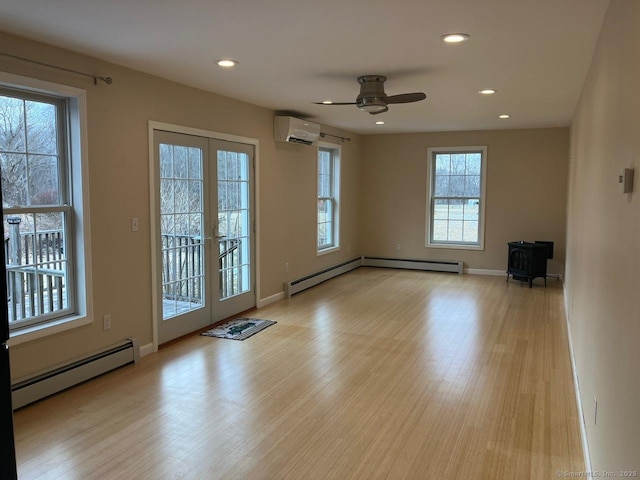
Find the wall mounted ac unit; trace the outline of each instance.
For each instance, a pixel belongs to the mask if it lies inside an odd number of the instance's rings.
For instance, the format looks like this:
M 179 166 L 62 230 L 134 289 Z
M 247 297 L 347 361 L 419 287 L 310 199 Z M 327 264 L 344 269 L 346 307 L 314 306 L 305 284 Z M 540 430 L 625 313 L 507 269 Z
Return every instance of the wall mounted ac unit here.
M 320 125 L 304 120 L 289 116 L 275 116 L 274 121 L 274 137 L 276 141 L 284 142 L 297 143 L 307 145 L 314 145 L 318 140 L 320 136 Z

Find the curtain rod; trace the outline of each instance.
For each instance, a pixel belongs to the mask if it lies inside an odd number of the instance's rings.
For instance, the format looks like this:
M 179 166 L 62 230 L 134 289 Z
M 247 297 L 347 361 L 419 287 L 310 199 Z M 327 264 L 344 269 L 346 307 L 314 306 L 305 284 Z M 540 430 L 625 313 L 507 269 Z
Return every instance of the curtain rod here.
M 327 136 L 339 139 L 343 142 L 346 141 L 351 141 L 351 138 L 347 137 L 344 137 L 326 133 L 322 132 L 321 131 L 320 136 L 323 137 L 323 138 Z
M 54 65 L 11 54 L 3 52 L 0 52 L 0 55 L 18 60 L 27 62 L 42 66 L 59 70 L 91 78 L 94 80 L 94 85 L 97 85 L 98 79 L 108 85 L 112 84 L 113 81 L 111 77 L 107 76 L 98 76 Z

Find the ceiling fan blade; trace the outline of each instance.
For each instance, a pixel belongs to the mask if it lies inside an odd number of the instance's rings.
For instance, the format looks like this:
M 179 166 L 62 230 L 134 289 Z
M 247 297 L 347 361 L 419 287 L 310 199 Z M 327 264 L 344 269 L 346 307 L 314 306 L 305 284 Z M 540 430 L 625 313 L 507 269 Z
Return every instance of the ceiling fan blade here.
M 410 93 L 387 96 L 386 99 L 387 104 L 393 104 L 408 103 L 420 101 L 426 99 L 426 94 L 421 92 L 417 92 L 415 93 Z
M 312 102 L 312 103 L 320 105 L 329 105 L 327 106 L 334 105 L 354 105 L 357 103 L 353 102 L 334 102 L 330 103 L 320 102 Z

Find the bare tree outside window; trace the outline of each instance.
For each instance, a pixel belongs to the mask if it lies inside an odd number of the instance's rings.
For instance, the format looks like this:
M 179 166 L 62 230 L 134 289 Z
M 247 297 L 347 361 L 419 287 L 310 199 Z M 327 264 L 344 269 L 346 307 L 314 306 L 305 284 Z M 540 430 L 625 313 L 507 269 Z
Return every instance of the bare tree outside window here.
M 166 320 L 182 313 L 202 307 L 205 266 L 203 262 L 204 256 L 203 230 L 204 226 L 204 213 L 202 151 L 200 148 L 160 143 L 159 148 L 160 192 L 160 215 L 162 250 L 163 317 Z
M 480 247 L 482 243 L 483 178 L 485 169 L 486 147 L 461 147 L 456 148 L 430 149 L 430 212 L 428 244 L 433 246 L 442 245 Z
M 66 181 L 61 181 L 66 171 L 65 121 L 66 103 L 64 99 L 14 90 L 0 89 L 0 171 L 4 214 L 4 247 L 8 264 L 7 271 L 10 324 L 15 327 L 36 323 L 65 313 L 70 307 L 68 284 L 69 270 L 67 237 L 68 216 L 70 209 Z

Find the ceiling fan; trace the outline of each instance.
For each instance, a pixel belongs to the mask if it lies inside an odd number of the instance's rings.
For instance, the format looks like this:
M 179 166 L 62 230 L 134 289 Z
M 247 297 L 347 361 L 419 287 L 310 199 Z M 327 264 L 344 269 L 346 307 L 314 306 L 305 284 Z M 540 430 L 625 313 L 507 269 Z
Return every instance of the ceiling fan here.
M 315 102 L 313 103 L 324 105 L 355 105 L 359 108 L 373 115 L 388 111 L 388 105 L 392 104 L 409 103 L 420 101 L 426 98 L 425 93 L 420 92 L 400 94 L 389 96 L 384 92 L 384 83 L 387 77 L 380 75 L 364 75 L 357 78 L 360 85 L 360 93 L 354 102 Z

